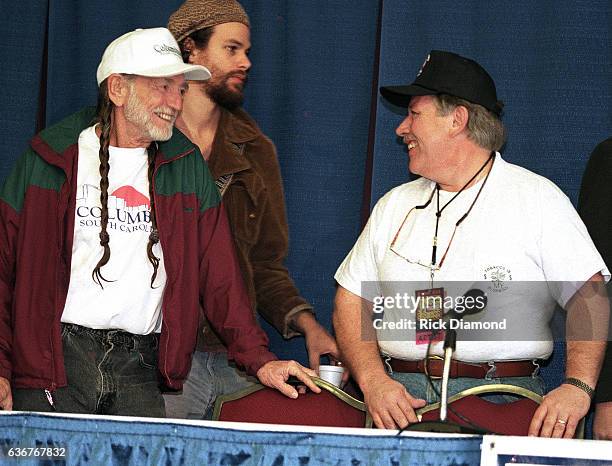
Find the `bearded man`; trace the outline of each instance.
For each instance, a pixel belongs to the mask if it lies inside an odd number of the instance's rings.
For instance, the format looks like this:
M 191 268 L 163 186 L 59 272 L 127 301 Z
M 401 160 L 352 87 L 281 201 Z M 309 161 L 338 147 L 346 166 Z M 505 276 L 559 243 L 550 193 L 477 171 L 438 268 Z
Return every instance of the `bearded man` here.
M 168 27 L 178 41 L 185 63 L 205 65 L 213 75 L 207 83 L 191 83 L 185 98 L 184 107 L 176 125 L 200 150 L 206 160 L 223 198 L 237 250 L 240 268 L 246 284 L 253 312 L 257 311 L 286 338 L 302 334 L 305 338 L 311 368 L 317 370 L 321 354 L 329 354 L 333 360 L 339 357 L 335 340 L 316 319 L 313 308 L 300 294 L 283 263 L 288 251 L 288 230 L 281 176 L 275 146 L 261 131 L 254 120 L 242 109 L 243 93 L 251 65 L 248 55 L 251 47 L 249 18 L 241 5 L 236 0 L 188 0 L 170 16 Z M 229 362 L 226 349 L 210 326 L 203 321 L 192 370 L 181 396 L 167 395 L 166 402 L 169 417 L 194 418 L 210 417 L 216 396 L 248 387 L 253 382 Z

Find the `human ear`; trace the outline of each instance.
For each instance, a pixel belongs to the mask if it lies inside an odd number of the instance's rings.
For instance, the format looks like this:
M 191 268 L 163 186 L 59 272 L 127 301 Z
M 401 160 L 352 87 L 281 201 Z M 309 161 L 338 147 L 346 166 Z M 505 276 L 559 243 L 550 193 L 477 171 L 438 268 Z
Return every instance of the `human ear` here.
M 458 133 L 464 130 L 467 126 L 469 119 L 469 113 L 466 107 L 462 106 L 463 105 L 458 105 L 453 111 L 453 116 L 452 127 L 453 131 Z
M 197 55 L 198 54 L 198 50 L 192 38 L 188 37 L 183 41 L 182 47 L 184 51 L 188 54 L 188 63 L 194 63 L 194 59 Z
M 107 78 L 108 94 L 109 98 L 115 106 L 120 107 L 124 105 L 129 95 L 129 89 L 127 84 L 127 80 L 119 74 L 112 74 Z

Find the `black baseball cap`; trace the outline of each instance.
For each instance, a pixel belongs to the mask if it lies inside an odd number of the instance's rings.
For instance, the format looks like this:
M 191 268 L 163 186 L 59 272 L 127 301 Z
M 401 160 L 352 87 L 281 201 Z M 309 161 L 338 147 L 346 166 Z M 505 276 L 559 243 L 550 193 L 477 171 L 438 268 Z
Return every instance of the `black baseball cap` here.
M 431 50 L 412 84 L 401 86 L 386 86 L 380 88 L 381 95 L 391 103 L 398 106 L 407 107 L 412 96 L 446 94 L 461 98 L 470 102 L 481 105 L 500 117 L 504 105 L 502 101 L 497 100 L 496 90 L 494 81 L 482 66 L 472 60 L 451 52 L 436 50 Z

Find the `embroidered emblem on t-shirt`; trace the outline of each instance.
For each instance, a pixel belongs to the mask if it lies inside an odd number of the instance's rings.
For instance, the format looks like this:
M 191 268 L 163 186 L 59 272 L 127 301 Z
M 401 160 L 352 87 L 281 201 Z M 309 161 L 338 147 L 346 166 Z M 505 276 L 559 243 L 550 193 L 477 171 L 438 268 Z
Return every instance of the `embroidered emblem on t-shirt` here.
M 512 280 L 512 274 L 509 268 L 499 265 L 495 266 L 489 266 L 484 269 L 484 279 L 491 282 L 491 285 L 487 288 L 491 291 L 496 292 L 501 292 L 506 290 L 510 287 L 505 283 Z

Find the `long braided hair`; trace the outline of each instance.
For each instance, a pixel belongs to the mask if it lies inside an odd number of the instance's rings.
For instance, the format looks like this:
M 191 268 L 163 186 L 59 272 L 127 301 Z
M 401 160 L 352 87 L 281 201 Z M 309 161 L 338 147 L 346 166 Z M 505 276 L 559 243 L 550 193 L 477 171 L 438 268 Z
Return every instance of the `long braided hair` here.
M 155 142 L 153 142 L 147 147 L 148 159 L 148 173 L 149 191 L 151 214 L 150 212 L 151 230 L 147 246 L 147 255 L 150 262 L 153 266 L 153 273 L 151 279 L 151 287 L 152 289 L 158 270 L 160 260 L 153 252 L 153 246 L 159 242 L 159 233 L 157 227 L 156 213 L 154 197 L 154 191 L 153 178 L 155 166 L 155 159 L 157 152 L 157 146 Z
M 102 275 L 101 268 L 108 263 L 111 253 L 109 243 L 110 238 L 107 230 L 109 217 L 108 202 L 109 173 L 110 169 L 109 156 L 110 134 L 112 126 L 112 120 L 114 105 L 109 97 L 107 79 L 100 84 L 99 88 L 95 122 L 100 125 L 100 146 L 99 155 L 100 163 L 99 170 L 100 176 L 101 230 L 99 235 L 100 244 L 103 248 L 103 254 L 92 272 L 92 279 L 103 289 L 103 282 L 112 282 Z M 152 142 L 147 148 L 148 160 L 148 172 L 149 192 L 151 211 L 150 215 L 151 225 L 151 231 L 146 249 L 148 258 L 153 267 L 153 273 L 151 279 L 151 289 L 157 275 L 160 260 L 153 252 L 153 246 L 160 241 L 157 226 L 153 187 L 153 178 L 157 148 L 156 142 Z M 133 92 L 132 76 L 126 76 L 130 85 L 130 92 Z

